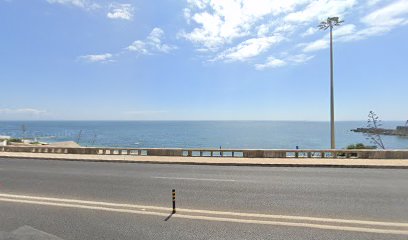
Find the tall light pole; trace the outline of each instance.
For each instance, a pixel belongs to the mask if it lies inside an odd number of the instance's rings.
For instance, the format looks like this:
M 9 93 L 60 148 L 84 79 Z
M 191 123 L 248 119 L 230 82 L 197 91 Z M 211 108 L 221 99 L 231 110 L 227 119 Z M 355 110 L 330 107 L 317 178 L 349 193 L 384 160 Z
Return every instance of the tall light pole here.
M 334 90 L 333 69 L 333 36 L 332 31 L 334 26 L 339 26 L 343 21 L 339 21 L 339 17 L 330 17 L 325 21 L 321 22 L 318 27 L 322 30 L 326 30 L 330 27 L 330 116 L 331 138 L 331 149 L 335 149 L 335 133 L 334 114 Z

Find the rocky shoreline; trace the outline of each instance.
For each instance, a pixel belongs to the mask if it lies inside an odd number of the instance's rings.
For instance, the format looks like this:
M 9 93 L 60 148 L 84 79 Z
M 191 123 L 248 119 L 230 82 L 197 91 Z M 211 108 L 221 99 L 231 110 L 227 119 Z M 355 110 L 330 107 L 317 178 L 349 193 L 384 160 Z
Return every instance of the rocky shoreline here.
M 357 132 L 373 134 L 385 135 L 402 136 L 408 136 L 408 126 L 399 126 L 395 129 L 376 128 L 361 128 L 353 129 L 350 131 Z

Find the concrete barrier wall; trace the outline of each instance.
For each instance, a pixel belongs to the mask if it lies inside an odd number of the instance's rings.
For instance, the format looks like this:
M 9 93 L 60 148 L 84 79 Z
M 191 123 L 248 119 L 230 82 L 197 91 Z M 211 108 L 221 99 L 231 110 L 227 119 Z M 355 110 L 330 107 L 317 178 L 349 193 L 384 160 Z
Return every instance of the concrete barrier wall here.
M 234 157 L 257 158 L 350 158 L 373 159 L 408 159 L 408 150 L 330 150 L 314 149 L 300 150 L 280 149 L 276 150 L 258 149 L 201 149 L 161 148 L 101 148 L 93 147 L 67 148 L 43 146 L 0 146 L 0 152 L 16 152 L 39 153 L 72 154 L 112 155 L 130 155 L 153 156 L 179 156 L 202 157 Z
M 152 156 L 182 156 L 183 151 L 181 150 L 183 149 L 146 149 L 147 153 L 145 154 Z

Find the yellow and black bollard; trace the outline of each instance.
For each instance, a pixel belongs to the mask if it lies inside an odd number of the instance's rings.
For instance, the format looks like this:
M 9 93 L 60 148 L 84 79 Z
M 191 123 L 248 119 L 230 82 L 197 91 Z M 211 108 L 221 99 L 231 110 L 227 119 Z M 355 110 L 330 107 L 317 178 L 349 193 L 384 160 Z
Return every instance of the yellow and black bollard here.
M 176 212 L 176 204 L 175 199 L 176 201 L 176 196 L 175 189 L 173 189 L 172 192 L 172 197 L 173 209 L 172 213 L 175 214 Z

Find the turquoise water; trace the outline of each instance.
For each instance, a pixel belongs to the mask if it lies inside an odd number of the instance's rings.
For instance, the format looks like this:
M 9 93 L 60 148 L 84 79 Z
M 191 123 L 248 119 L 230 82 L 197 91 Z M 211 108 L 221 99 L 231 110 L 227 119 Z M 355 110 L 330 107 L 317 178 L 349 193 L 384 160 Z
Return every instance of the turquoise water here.
M 79 144 L 86 146 L 140 147 L 175 147 L 192 148 L 196 147 L 227 148 L 241 148 L 292 149 L 298 146 L 303 149 L 310 148 L 330 148 L 329 122 L 267 121 L 0 121 L 0 135 L 9 135 L 15 137 L 22 137 L 21 125 L 25 125 L 27 130 L 24 136 L 32 138 L 36 137 L 41 141 L 49 142 L 77 140 L 80 130 L 81 134 Z M 336 122 L 336 139 L 338 148 L 345 148 L 348 144 L 361 142 L 371 144 L 365 138 L 363 134 L 351 132 L 350 129 L 365 126 L 365 122 Z M 383 136 L 383 140 L 387 148 L 403 148 L 408 149 L 408 137 Z M 403 125 L 403 122 L 384 122 L 384 127 L 394 128 L 398 125 Z

